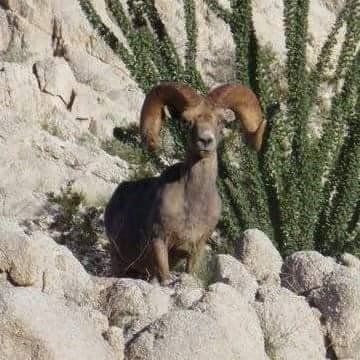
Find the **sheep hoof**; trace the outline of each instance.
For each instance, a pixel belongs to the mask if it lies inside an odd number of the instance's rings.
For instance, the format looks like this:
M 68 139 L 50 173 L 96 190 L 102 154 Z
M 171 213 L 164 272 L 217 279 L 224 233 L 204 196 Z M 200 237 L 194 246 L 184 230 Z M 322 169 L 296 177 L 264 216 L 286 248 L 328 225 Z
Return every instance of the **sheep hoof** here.
M 178 276 L 175 274 L 170 274 L 169 278 L 165 279 L 166 280 L 161 281 L 161 286 L 165 287 L 169 287 L 175 285 L 179 280 Z
M 178 282 L 179 282 L 179 278 L 177 274 L 170 274 L 169 277 L 163 280 L 159 281 L 159 277 L 155 276 L 149 281 L 150 283 L 151 284 L 155 286 L 170 287 L 174 285 Z
M 160 284 L 159 279 L 155 276 L 148 282 L 151 284 L 155 286 L 160 286 Z

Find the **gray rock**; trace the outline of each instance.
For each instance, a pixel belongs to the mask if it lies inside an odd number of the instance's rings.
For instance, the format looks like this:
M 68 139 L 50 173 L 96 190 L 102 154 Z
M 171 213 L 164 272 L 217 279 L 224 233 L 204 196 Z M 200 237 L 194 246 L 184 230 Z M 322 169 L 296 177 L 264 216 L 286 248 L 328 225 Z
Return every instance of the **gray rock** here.
M 201 281 L 189 274 L 185 273 L 181 273 L 178 278 L 175 282 L 171 287 L 174 292 L 171 297 L 174 299 L 174 305 L 182 309 L 189 309 L 199 301 L 203 297 L 205 290 L 202 288 Z
M 126 331 L 125 335 L 127 339 L 131 338 L 133 334 L 141 330 L 152 322 L 159 318 L 170 310 L 171 302 L 168 289 L 152 285 L 144 281 L 124 278 L 116 280 L 108 287 L 102 290 L 100 294 L 100 306 L 102 310 L 107 316 L 111 326 L 125 327 Z
M 344 267 L 327 276 L 325 280 L 322 288 L 312 291 L 310 295 L 310 299 L 321 312 L 325 322 L 331 347 L 339 359 L 351 358 L 352 359 L 360 359 L 360 279 L 358 270 L 349 269 Z
M 66 61 L 62 58 L 49 58 L 42 61 L 36 62 L 34 66 L 34 71 L 38 81 L 40 89 L 44 92 L 52 95 L 60 97 L 66 106 L 70 106 L 76 82 L 75 83 L 75 78 L 71 70 Z
M 197 53 L 197 60 L 199 72 L 205 80 L 211 87 L 222 83 L 235 81 L 236 77 L 235 72 L 235 44 L 229 26 L 212 12 L 205 3 L 201 1 L 195 2 L 196 8 L 196 17 L 198 30 Z M 221 34 L 220 38 L 217 34 Z
M 9 30 L 7 18 L 6 13 L 3 9 L 0 8 L 0 52 L 4 51 L 8 48 L 11 38 L 11 34 Z
M 325 275 L 326 276 L 335 270 L 337 266 L 336 262 L 331 258 L 322 256 L 321 254 L 315 251 L 299 251 L 287 257 L 284 262 L 281 272 L 282 285 L 292 291 L 298 294 L 301 294 L 322 286 Z
M 270 282 L 279 283 L 279 276 L 283 261 L 279 253 L 270 240 L 263 232 L 257 229 L 249 229 L 244 232 L 237 242 L 236 247 L 236 257 L 243 263 L 250 274 L 254 275 L 259 283 Z
M 21 286 L 30 286 L 40 281 L 44 269 L 45 255 L 38 243 L 31 241 L 30 237 L 26 235 L 13 219 L 2 217 L 0 219 L 0 271 L 8 274 L 10 280 L 15 284 Z
M 10 360 L 37 359 L 71 360 L 80 359 L 118 359 L 122 359 L 122 354 L 116 354 L 109 344 L 105 341 L 91 319 L 79 308 L 69 308 L 60 301 L 45 294 L 34 288 L 16 288 L 8 286 L 0 288 L 0 330 L 1 358 Z
M 266 354 L 272 359 L 321 359 L 325 359 L 326 352 L 323 335 L 318 317 L 314 313 L 304 298 L 296 295 L 286 289 L 265 285 L 258 290 L 261 292 L 260 301 L 255 305 L 261 324 L 265 340 Z
M 180 308 L 187 309 L 191 308 L 197 303 L 201 300 L 204 294 L 204 289 L 200 288 L 192 288 L 188 289 L 184 289 L 179 293 L 177 294 L 176 305 L 180 307 Z
M 360 259 L 357 257 L 353 255 L 348 253 L 344 253 L 340 258 L 340 262 L 345 266 L 358 270 L 360 270 Z
M 216 281 L 222 282 L 231 286 L 237 290 L 245 300 L 246 298 L 249 302 L 254 300 L 256 291 L 258 287 L 255 277 L 249 274 L 244 265 L 230 255 L 216 255 Z
M 119 328 L 114 326 L 111 326 L 107 331 L 103 333 L 103 335 L 104 339 L 108 342 L 113 349 L 115 353 L 118 357 L 117 360 L 122 360 L 123 358 L 125 348 L 125 344 L 122 329 Z
M 214 319 L 217 327 L 222 329 L 225 338 L 228 342 L 230 348 L 236 359 L 241 360 L 251 359 L 255 360 L 260 359 L 267 359 L 264 347 L 264 339 L 258 318 L 254 309 L 249 303 L 246 298 L 242 298 L 237 291 L 228 285 L 221 283 L 217 283 L 210 286 L 208 291 L 203 298 L 203 299 L 193 308 L 209 316 Z
M 169 360 L 216 360 L 220 359 L 233 360 L 240 359 L 232 352 L 230 343 L 223 331 L 211 317 L 205 314 L 199 312 L 188 310 L 179 310 L 165 315 L 156 321 L 143 331 L 138 334 L 126 347 L 126 359 L 131 360 L 149 359 L 156 360 L 160 360 L 164 359 Z
M 94 283 L 82 266 L 78 261 L 66 247 L 57 245 L 51 238 L 40 232 L 35 232 L 30 236 L 25 234 L 23 230 L 19 227 L 15 220 L 4 217 L 0 219 L 0 271 L 6 272 L 13 283 L 19 286 L 33 286 L 39 288 L 45 293 L 64 298 L 79 304 L 88 304 L 94 302 L 96 296 Z

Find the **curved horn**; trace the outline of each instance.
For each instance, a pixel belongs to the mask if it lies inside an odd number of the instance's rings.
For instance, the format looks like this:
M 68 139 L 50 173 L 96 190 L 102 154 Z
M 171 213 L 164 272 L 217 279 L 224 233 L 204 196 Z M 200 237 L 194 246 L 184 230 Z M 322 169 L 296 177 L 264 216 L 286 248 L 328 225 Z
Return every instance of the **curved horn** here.
M 147 95 L 142 106 L 140 124 L 140 129 L 142 140 L 150 150 L 154 150 L 158 143 L 158 139 L 163 117 L 163 109 L 165 105 L 171 107 L 181 114 L 187 109 L 195 106 L 199 104 L 203 98 L 203 97 L 190 87 L 184 84 L 172 82 L 166 82 L 153 87 Z
M 235 114 L 237 119 L 239 119 L 241 127 L 245 134 L 246 141 L 257 151 L 260 151 L 266 126 L 266 120 L 264 120 L 259 102 L 255 94 L 248 88 L 239 84 L 228 84 L 215 87 L 206 97 L 218 106 L 232 110 Z

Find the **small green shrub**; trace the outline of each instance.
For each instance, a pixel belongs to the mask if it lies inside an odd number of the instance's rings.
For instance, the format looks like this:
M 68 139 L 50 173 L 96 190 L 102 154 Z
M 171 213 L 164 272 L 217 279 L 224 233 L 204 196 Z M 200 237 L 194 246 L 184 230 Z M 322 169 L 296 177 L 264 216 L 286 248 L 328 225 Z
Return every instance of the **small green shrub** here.
M 54 217 L 49 229 L 53 237 L 59 244 L 67 246 L 82 263 L 87 270 L 96 275 L 108 273 L 109 264 L 108 243 L 103 234 L 103 225 L 102 221 L 103 207 L 85 206 L 85 199 L 84 195 L 73 190 L 73 182 L 69 181 L 65 187 L 61 188 L 60 192 L 57 196 L 53 193 L 47 193 L 49 204 L 53 207 Z
M 50 204 L 57 205 L 58 210 L 51 228 L 60 232 L 58 242 L 64 245 L 70 245 L 70 243 L 77 243 L 80 247 L 83 245 L 90 246 L 96 243 L 98 234 L 92 220 L 98 216 L 102 209 L 97 209 L 93 207 L 83 207 L 83 205 L 85 198 L 82 193 L 74 192 L 72 189 L 72 182 L 68 182 L 64 188 L 61 188 L 60 194 L 48 193 L 48 200 Z

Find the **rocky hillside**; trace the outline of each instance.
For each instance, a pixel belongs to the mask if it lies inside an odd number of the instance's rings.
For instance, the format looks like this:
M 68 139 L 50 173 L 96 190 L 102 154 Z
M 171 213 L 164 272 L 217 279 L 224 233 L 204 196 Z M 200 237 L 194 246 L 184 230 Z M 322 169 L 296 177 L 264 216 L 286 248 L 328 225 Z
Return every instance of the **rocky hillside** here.
M 69 180 L 74 180 L 74 189 L 84 192 L 88 202 L 92 204 L 101 203 L 108 198 L 115 185 L 128 176 L 126 161 L 111 156 L 102 150 L 101 141 L 112 136 L 112 130 L 116 126 L 137 122 L 141 105 L 144 95 L 130 75 L 126 67 L 113 52 L 96 34 L 83 13 L 78 1 L 70 0 L 65 4 L 59 0 L 38 1 L 34 0 L 0 0 L 0 179 L 0 194 L 1 212 L 6 215 L 27 220 L 41 212 L 46 200 L 45 192 L 57 191 Z M 229 27 L 214 15 L 203 2 L 199 0 L 197 4 L 198 42 L 198 69 L 210 87 L 223 82 L 234 80 L 234 44 Z M 254 20 L 258 37 L 263 44 L 270 44 L 276 51 L 280 59 L 284 59 L 285 45 L 281 20 L 283 9 L 282 1 L 272 1 L 266 5 L 261 1 L 254 1 Z M 342 1 L 323 0 L 311 2 L 309 29 L 312 39 L 309 49 L 310 59 L 317 55 L 324 39 L 330 30 Z M 180 54 L 185 42 L 181 1 L 156 0 L 156 4 Z M 94 7 L 106 25 L 126 44 L 125 39 L 106 11 L 105 2 L 93 1 Z M 224 7 L 228 6 L 228 1 L 222 1 Z
M 216 255 L 209 285 L 205 287 L 197 278 L 182 274 L 174 284 L 167 288 L 137 280 L 115 278 L 94 275 L 110 275 L 106 262 L 106 239 L 101 239 L 94 250 L 101 257 L 97 265 L 72 248 L 79 261 L 68 248 L 59 244 L 59 224 L 72 209 L 75 199 L 54 207 L 49 192 L 57 193 L 70 181 L 75 192 L 82 194 L 81 205 L 97 207 L 105 203 L 116 185 L 131 175 L 127 159 L 111 155 L 103 144 L 112 137 L 114 127 L 137 123 L 144 94 L 124 64 L 96 33 L 77 0 L 0 0 L 0 347 L 0 360 L 47 359 L 69 360 L 74 359 L 230 359 L 360 359 L 360 301 L 360 260 L 347 253 L 338 259 L 328 258 L 316 252 L 297 252 L 283 260 L 265 234 L 256 229 L 248 230 L 236 241 L 236 258 L 226 255 Z M 196 1 L 197 43 L 197 68 L 208 86 L 234 80 L 235 48 L 229 27 L 217 18 L 203 1 Z M 286 55 L 281 18 L 283 11 L 282 1 L 256 1 L 254 5 L 254 23 L 259 41 L 274 50 L 281 65 Z M 310 64 L 314 61 L 344 1 L 313 0 L 310 8 L 308 53 Z M 155 4 L 181 58 L 185 62 L 183 1 L 155 0 Z M 93 6 L 103 21 L 126 46 L 126 40 L 107 10 L 104 0 L 92 0 Z M 81 239 L 87 227 L 72 227 L 71 236 Z M 219 2 L 224 9 L 229 8 L 230 1 L 224 0 Z M 62 225 L 62 235 L 67 236 L 70 231 Z
M 107 278 L 90 276 L 67 248 L 56 244 L 52 239 L 40 232 L 25 233 L 13 220 L 2 218 L 0 225 L 0 358 L 5 360 L 26 359 L 198 359 L 245 359 L 360 359 L 359 330 L 360 260 L 347 253 L 337 262 L 316 252 L 297 252 L 283 260 L 264 233 L 256 229 L 248 230 L 239 238 L 237 245 L 237 259 L 228 255 L 216 255 L 212 284 L 205 289 L 197 279 L 182 273 L 170 287 L 165 288 L 139 280 Z

